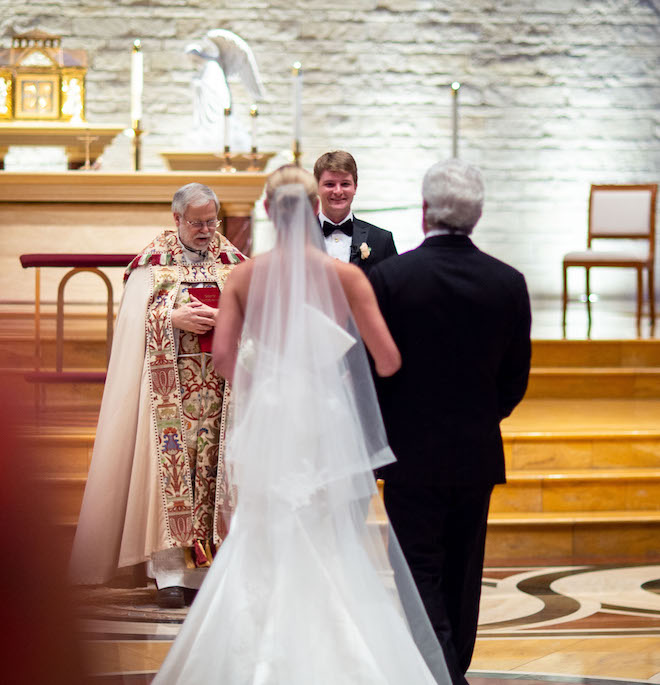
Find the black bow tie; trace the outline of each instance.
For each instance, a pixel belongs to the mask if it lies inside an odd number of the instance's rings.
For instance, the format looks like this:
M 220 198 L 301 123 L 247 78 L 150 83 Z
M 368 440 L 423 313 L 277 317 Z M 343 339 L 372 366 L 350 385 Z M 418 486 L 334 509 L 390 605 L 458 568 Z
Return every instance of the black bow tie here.
M 353 236 L 353 219 L 348 219 L 348 220 L 338 225 L 324 220 L 321 226 L 325 237 L 327 237 L 332 234 L 336 230 L 340 230 L 348 236 Z

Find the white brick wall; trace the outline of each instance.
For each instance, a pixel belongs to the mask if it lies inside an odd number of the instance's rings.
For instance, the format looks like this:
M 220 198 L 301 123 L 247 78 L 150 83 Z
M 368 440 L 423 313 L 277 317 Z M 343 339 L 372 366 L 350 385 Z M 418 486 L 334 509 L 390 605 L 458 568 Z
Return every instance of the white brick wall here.
M 63 35 L 65 47 L 87 49 L 91 63 L 87 81 L 89 121 L 128 123 L 131 40 L 141 37 L 145 55 L 145 169 L 164 168 L 158 151 L 180 147 L 191 118 L 190 80 L 194 69 L 182 52 L 186 43 L 213 28 L 227 28 L 241 35 L 253 48 L 268 93 L 260 107 L 260 148 L 279 152 L 274 166 L 286 160 L 291 146 L 290 64 L 300 58 L 304 69 L 303 163 L 310 169 L 317 155 L 329 149 L 346 148 L 356 156 L 361 174 L 355 209 L 373 210 L 364 217 L 393 231 L 400 250 L 411 248 L 420 240 L 419 188 L 425 168 L 451 152 L 451 80 L 460 79 L 460 156 L 483 167 L 487 185 L 485 214 L 473 237 L 479 246 L 523 270 L 535 297 L 559 295 L 562 253 L 585 245 L 587 192 L 591 182 L 644 182 L 660 180 L 660 7 L 657 0 L 557 0 L 541 3 L 531 0 L 473 0 L 469 3 L 447 0 L 311 0 L 300 4 L 285 0 L 50 0 L 33 4 L 0 0 L 5 47 L 12 27 L 22 30 L 35 26 Z M 632 290 L 633 275 L 594 273 L 594 287 L 607 295 Z M 120 136 L 104 156 L 105 169 L 130 169 L 130 143 Z M 245 119 L 250 102 L 243 87 L 233 87 L 236 115 Z

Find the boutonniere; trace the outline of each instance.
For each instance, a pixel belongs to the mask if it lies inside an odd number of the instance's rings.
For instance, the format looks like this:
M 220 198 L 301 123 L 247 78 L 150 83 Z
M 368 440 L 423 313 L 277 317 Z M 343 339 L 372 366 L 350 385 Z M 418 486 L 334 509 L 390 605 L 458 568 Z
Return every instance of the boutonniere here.
M 368 243 L 364 242 L 359 246 L 360 255 L 362 260 L 364 260 L 368 259 L 371 253 L 371 248 L 366 244 Z

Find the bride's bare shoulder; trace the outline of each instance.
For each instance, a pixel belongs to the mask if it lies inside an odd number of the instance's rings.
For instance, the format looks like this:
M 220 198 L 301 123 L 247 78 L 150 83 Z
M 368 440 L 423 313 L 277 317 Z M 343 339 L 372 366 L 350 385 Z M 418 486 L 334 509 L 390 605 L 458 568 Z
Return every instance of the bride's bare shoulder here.
M 232 287 L 236 287 L 250 279 L 255 263 L 259 258 L 247 260 L 233 267 L 227 280 L 227 285 L 231 285 Z

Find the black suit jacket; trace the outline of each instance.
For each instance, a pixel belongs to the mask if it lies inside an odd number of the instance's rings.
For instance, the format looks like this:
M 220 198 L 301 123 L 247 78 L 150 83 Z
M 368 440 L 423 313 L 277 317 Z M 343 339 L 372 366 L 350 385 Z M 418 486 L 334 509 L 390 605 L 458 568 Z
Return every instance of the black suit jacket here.
M 370 278 L 386 321 L 402 355 L 402 368 L 393 377 L 376 381 L 381 407 L 389 441 L 399 462 L 386 468 L 381 475 L 409 480 L 430 479 L 448 485 L 501 483 L 505 481 L 504 455 L 499 424 L 501 419 L 508 416 L 523 396 L 527 386 L 531 352 L 530 332 L 531 318 L 528 293 L 523 275 L 510 266 L 480 251 L 466 235 L 445 235 L 429 238 L 418 248 L 386 261 L 371 270 Z
M 398 254 L 394 243 L 393 236 L 391 232 L 359 219 L 354 216 L 354 227 L 351 246 L 350 262 L 357 265 L 367 274 L 377 264 L 387 258 Z M 371 250 L 369 257 L 363 260 L 359 248 L 365 242 Z

